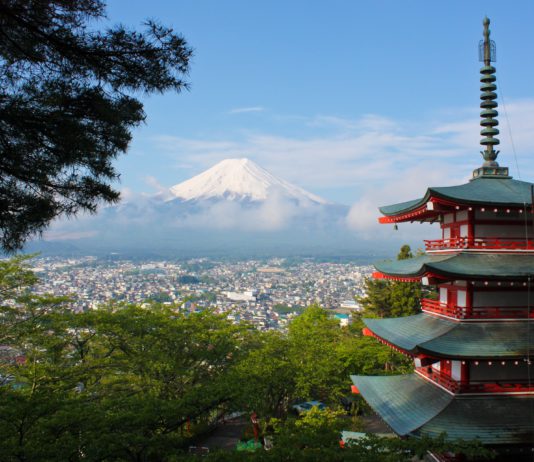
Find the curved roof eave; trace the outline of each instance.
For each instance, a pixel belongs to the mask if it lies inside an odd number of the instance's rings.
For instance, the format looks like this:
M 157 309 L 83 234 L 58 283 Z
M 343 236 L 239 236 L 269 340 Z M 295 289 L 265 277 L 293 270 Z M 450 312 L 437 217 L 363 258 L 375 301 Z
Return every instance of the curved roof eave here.
M 400 436 L 405 436 L 416 430 L 436 416 L 452 402 L 453 396 L 414 374 L 409 375 L 393 376 L 351 376 L 352 380 L 364 398 L 369 404 L 392 429 Z
M 534 258 L 527 254 L 488 254 L 462 252 L 451 254 L 427 254 L 410 259 L 379 262 L 374 265 L 377 271 L 387 276 L 404 278 L 409 277 L 421 277 L 427 274 L 431 274 L 448 278 L 474 278 L 504 280 L 525 280 L 534 275 Z
M 402 436 L 408 435 L 437 437 L 445 433 L 448 440 L 478 440 L 486 445 L 531 444 L 534 425 L 529 404 L 534 400 L 534 396 L 486 396 L 482 397 L 472 396 L 454 396 L 415 374 L 395 376 L 351 376 L 352 380 L 366 401 L 395 432 Z
M 429 187 L 422 198 L 405 202 L 384 206 L 379 208 L 380 212 L 386 216 L 392 216 L 404 214 L 414 210 L 424 205 L 433 197 L 468 205 L 494 205 L 516 207 L 521 207 L 525 205 L 531 205 L 531 191 L 532 183 L 511 179 L 513 178 L 477 178 L 467 183 L 455 186 L 437 187 Z
M 416 315 L 398 318 L 372 319 L 364 319 L 364 322 L 374 335 L 399 348 L 413 354 L 423 353 L 430 356 L 457 359 L 482 359 L 505 358 L 512 359 L 526 357 L 529 351 L 529 344 L 528 339 L 534 335 L 534 324 L 529 322 L 505 321 L 497 323 L 472 322 L 468 323 L 456 322 L 424 313 Z

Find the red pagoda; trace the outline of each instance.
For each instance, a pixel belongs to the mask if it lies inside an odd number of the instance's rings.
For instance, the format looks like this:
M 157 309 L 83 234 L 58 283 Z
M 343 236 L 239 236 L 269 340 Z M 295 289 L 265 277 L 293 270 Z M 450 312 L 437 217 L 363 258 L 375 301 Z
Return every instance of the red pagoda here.
M 485 445 L 496 449 L 502 460 L 519 460 L 523 456 L 532 458 L 534 446 L 534 387 L 532 380 L 534 369 L 531 364 L 531 342 L 534 338 L 533 318 L 534 290 L 533 184 L 513 179 L 506 168 L 497 163 L 498 130 L 495 69 L 490 63 L 495 60 L 495 44 L 489 37 L 489 19 L 484 18 L 484 40 L 480 42 L 481 68 L 481 129 L 484 163 L 475 170 L 469 183 L 450 187 L 430 187 L 420 199 L 380 208 L 380 223 L 427 222 L 440 224 L 442 239 L 425 241 L 426 253 L 416 258 L 376 264 L 374 277 L 407 282 L 419 281 L 437 288 L 439 299 L 421 299 L 422 314 L 401 318 L 365 319 L 365 333 L 414 358 L 415 370 L 413 374 L 397 376 L 352 376 L 355 389 L 399 436 L 436 436 L 445 433 L 447 439 L 477 439 Z

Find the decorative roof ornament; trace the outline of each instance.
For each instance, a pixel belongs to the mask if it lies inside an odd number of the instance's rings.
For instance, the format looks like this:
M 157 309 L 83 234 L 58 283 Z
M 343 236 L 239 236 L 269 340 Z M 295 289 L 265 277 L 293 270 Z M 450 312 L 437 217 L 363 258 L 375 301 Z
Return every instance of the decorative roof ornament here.
M 482 110 L 480 114 L 481 118 L 480 124 L 482 128 L 480 133 L 482 137 L 480 144 L 486 148 L 481 153 L 484 159 L 483 166 L 473 171 L 473 180 L 480 177 L 495 178 L 509 178 L 509 172 L 507 167 L 500 167 L 496 160 L 499 153 L 493 147 L 501 142 L 495 137 L 500 133 L 497 128 L 498 122 L 497 118 L 498 112 L 496 109 L 498 105 L 497 101 L 495 68 L 490 63 L 496 61 L 496 51 L 495 42 L 490 39 L 489 18 L 485 17 L 483 21 L 484 29 L 483 35 L 484 39 L 480 41 L 479 48 L 479 58 L 484 64 L 480 71 L 481 75 L 481 102 L 480 106 Z

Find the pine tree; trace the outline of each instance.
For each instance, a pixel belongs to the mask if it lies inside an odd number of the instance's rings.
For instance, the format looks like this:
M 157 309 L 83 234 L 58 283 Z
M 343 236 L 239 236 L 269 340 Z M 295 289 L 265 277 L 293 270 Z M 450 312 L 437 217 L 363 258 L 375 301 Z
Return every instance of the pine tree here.
M 96 29 L 95 22 L 105 16 L 104 3 L 100 0 L 0 0 L 0 246 L 7 251 L 19 249 L 30 236 L 41 233 L 56 216 L 76 214 L 81 211 L 95 212 L 100 202 L 114 203 L 120 196 L 112 185 L 119 177 L 111 161 L 126 150 L 131 139 L 131 129 L 146 120 L 142 103 L 131 94 L 142 92 L 146 94 L 168 90 L 180 91 L 188 85 L 182 78 L 188 71 L 191 51 L 184 39 L 166 27 L 148 20 L 145 32 L 131 31 L 120 25 L 103 31 Z
M 365 281 L 365 288 L 366 296 L 356 298 L 364 309 L 364 316 L 377 317 L 395 317 L 406 316 L 417 314 L 420 310 L 421 286 L 420 282 L 401 282 L 368 278 Z M 409 245 L 403 245 L 400 250 L 396 260 L 401 260 L 414 258 Z

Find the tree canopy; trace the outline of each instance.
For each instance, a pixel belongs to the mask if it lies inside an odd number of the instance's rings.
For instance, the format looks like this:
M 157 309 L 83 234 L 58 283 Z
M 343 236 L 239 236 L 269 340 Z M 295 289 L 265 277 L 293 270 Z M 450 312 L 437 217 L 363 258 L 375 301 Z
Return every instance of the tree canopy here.
M 134 96 L 140 92 L 147 94 L 169 90 L 179 91 L 188 86 L 185 80 L 192 51 L 183 38 L 172 29 L 148 20 L 142 33 L 119 25 L 100 31 L 96 22 L 105 18 L 105 6 L 103 0 L 0 0 L 0 246 L 7 251 L 19 249 L 30 236 L 41 233 L 54 218 L 62 214 L 71 215 L 82 211 L 95 212 L 100 202 L 113 203 L 120 197 L 113 184 L 119 177 L 111 161 L 127 150 L 131 137 L 131 130 L 145 120 L 142 102 Z
M 365 280 L 365 296 L 358 297 L 357 299 L 364 309 L 364 315 L 368 317 L 388 317 L 409 316 L 420 312 L 420 299 L 422 294 L 421 283 L 417 282 L 400 282 L 381 279 L 375 279 L 369 278 Z M 409 245 L 403 245 L 400 250 L 396 260 L 402 260 L 414 258 Z

